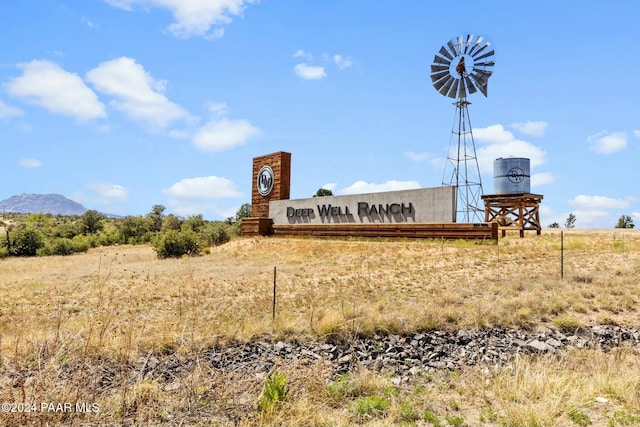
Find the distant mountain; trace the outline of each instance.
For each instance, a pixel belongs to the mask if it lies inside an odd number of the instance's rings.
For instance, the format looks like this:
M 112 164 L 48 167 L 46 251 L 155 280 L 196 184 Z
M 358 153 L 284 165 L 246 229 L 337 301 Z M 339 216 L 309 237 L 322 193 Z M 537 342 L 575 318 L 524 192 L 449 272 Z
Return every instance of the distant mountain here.
M 7 213 L 43 213 L 57 215 L 83 215 L 87 210 L 83 205 L 58 194 L 22 194 L 18 196 L 14 196 L 4 200 L 0 201 L 0 211 Z

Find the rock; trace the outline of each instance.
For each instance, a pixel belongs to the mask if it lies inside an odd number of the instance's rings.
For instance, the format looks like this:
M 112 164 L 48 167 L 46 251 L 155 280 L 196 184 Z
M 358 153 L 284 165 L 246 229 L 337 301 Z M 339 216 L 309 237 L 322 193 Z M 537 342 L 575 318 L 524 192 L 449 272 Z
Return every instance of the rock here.
M 546 352 L 554 350 L 554 348 L 546 343 L 538 340 L 537 339 L 528 343 L 527 346 L 528 347 L 540 352 Z
M 339 364 L 349 363 L 351 360 L 351 356 L 352 355 L 348 354 L 344 356 L 343 356 L 336 361 Z
M 551 338 L 544 342 L 548 345 L 554 348 L 557 348 L 562 346 L 562 343 L 559 341 L 553 338 Z

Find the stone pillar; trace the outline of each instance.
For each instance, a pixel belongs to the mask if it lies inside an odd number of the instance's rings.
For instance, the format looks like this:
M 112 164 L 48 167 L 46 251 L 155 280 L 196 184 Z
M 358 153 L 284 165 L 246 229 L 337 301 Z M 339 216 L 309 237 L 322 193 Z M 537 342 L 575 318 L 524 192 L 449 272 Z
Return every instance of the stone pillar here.
M 260 235 L 271 234 L 271 229 L 272 221 L 269 215 L 269 202 L 272 200 L 280 200 L 289 199 L 290 195 L 290 179 L 291 153 L 284 152 L 280 151 L 266 155 L 253 158 L 252 179 L 252 214 L 251 218 L 245 218 L 242 222 L 242 235 Z

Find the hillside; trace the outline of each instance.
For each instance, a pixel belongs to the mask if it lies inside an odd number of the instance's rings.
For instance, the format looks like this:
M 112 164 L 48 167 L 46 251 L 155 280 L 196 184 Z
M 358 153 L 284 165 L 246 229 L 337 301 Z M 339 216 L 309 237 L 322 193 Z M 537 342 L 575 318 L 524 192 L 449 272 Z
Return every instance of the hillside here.
M 83 215 L 87 210 L 83 205 L 58 194 L 22 194 L 0 201 L 0 211 L 7 213 L 44 213 L 56 215 Z

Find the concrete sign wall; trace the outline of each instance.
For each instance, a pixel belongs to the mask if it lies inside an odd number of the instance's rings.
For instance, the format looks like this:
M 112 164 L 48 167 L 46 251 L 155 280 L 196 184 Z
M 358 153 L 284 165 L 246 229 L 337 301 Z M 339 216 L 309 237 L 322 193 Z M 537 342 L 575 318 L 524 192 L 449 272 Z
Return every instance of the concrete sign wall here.
M 269 216 L 275 224 L 365 223 L 449 223 L 455 221 L 455 187 L 451 186 L 442 187 L 340 196 L 329 196 L 304 199 L 269 201 Z

